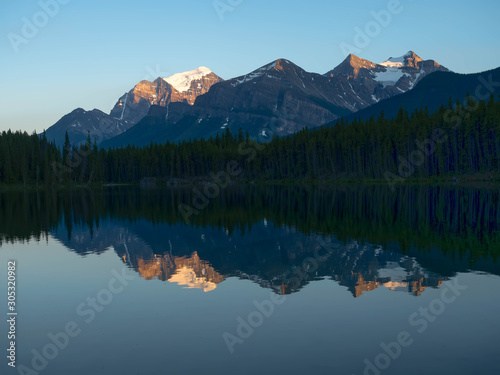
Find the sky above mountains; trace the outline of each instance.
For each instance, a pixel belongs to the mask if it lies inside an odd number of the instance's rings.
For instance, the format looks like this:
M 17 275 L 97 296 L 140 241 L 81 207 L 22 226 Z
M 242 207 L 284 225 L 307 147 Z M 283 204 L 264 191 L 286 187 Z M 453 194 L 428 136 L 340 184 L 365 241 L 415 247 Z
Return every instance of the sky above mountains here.
M 309 71 L 324 73 L 335 67 L 350 53 L 378 63 L 413 50 L 424 59 L 433 59 L 455 72 L 470 73 L 491 69 L 500 66 L 499 25 L 500 3 L 493 0 L 478 0 L 474 2 L 397 0 L 350 2 L 334 0 L 320 1 L 207 0 L 159 1 L 111 0 L 106 2 L 93 0 L 42 0 L 25 2 L 3 1 L 0 6 L 0 83 L 0 130 L 15 129 L 42 131 L 55 123 L 60 117 L 78 107 L 88 110 L 96 108 L 109 112 L 118 98 L 142 79 L 150 80 L 205 66 L 226 80 L 247 73 L 282 56 Z

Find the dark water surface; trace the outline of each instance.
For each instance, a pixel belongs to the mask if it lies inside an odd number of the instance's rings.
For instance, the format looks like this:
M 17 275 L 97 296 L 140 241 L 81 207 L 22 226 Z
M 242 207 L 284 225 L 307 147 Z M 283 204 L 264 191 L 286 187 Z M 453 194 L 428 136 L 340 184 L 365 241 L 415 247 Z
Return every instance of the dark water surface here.
M 1 374 L 219 374 L 500 374 L 500 223 L 499 190 L 490 189 L 432 187 L 405 187 L 393 192 L 387 187 L 378 186 L 336 188 L 260 187 L 231 187 L 207 202 L 190 189 L 141 190 L 134 188 L 48 192 L 0 192 L 0 301 L 7 320 L 7 261 L 16 260 L 17 317 L 16 370 L 7 366 L 8 359 L 2 355 Z M 0 345 L 5 354 L 9 344 L 6 321 L 2 326 Z

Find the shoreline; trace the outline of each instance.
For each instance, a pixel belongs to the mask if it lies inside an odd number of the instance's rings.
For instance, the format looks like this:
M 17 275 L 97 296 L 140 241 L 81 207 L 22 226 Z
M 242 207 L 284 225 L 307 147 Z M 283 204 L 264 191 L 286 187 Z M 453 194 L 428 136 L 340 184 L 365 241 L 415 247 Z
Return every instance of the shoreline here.
M 144 186 L 141 182 L 129 183 L 81 184 L 62 185 L 28 184 L 0 184 L 0 191 L 46 190 L 73 189 L 89 189 L 132 186 L 144 189 L 171 188 L 201 186 L 214 182 L 209 178 L 201 178 L 181 180 L 175 179 L 175 184 L 160 178 L 155 183 Z M 494 173 L 480 173 L 464 175 L 432 177 L 422 178 L 409 178 L 400 183 L 394 184 L 394 188 L 406 186 L 451 186 L 455 187 L 490 188 L 500 187 L 500 173 L 496 172 Z M 241 186 L 245 185 L 264 186 L 330 186 L 361 185 L 365 186 L 376 185 L 386 185 L 390 188 L 389 184 L 385 179 L 375 178 L 342 178 L 338 179 L 324 178 L 319 179 L 293 179 L 271 180 L 233 180 L 228 186 Z

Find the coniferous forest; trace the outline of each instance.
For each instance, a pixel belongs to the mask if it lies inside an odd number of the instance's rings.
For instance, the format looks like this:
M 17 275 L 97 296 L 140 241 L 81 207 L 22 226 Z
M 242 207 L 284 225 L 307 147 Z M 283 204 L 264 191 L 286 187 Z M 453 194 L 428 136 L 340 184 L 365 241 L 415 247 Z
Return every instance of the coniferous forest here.
M 347 123 L 342 119 L 332 126 L 303 130 L 284 138 L 274 137 L 269 143 L 256 143 L 241 131 L 233 135 L 227 128 L 225 133 L 214 138 L 153 145 L 141 148 L 131 146 L 108 150 L 99 148 L 89 135 L 85 144 L 72 145 L 68 136 L 62 150 L 43 135 L 6 131 L 0 134 L 0 184 L 85 185 L 107 183 L 136 183 L 145 178 L 158 178 L 167 181 L 178 179 L 185 180 L 206 179 L 228 169 L 233 179 L 244 181 L 298 179 L 384 179 L 394 183 L 409 178 L 423 178 L 497 172 L 499 168 L 500 148 L 500 102 L 491 97 L 488 101 L 477 102 L 466 99 L 465 103 L 449 103 L 431 114 L 425 107 L 410 113 L 401 108 L 394 119 L 385 118 L 383 113 L 367 120 L 357 120 Z

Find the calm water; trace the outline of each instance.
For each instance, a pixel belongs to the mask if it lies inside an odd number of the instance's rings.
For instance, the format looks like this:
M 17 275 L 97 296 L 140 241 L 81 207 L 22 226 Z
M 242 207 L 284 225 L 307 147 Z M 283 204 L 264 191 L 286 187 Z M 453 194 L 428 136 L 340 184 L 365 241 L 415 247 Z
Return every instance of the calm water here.
M 402 188 L 393 193 L 385 187 L 347 188 L 281 188 L 232 187 L 190 215 L 186 224 L 186 207 L 198 196 L 188 189 L 142 191 L 134 188 L 112 188 L 97 191 L 0 193 L 0 290 L 2 311 L 7 311 L 7 261 L 17 261 L 17 369 L 10 368 L 4 355 L 1 374 L 18 374 L 21 364 L 42 374 L 365 374 L 500 374 L 500 277 L 499 190 L 489 189 L 439 188 Z M 7 323 L 2 323 L 1 350 L 8 349 Z M 184 203 L 184 217 L 177 206 Z

